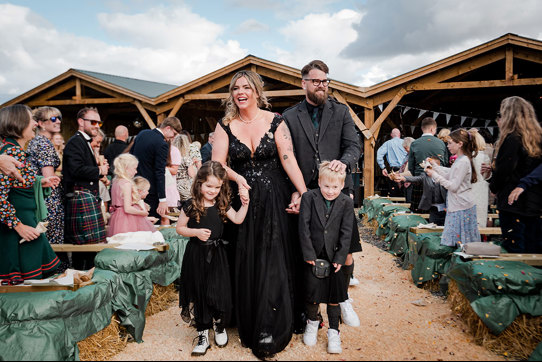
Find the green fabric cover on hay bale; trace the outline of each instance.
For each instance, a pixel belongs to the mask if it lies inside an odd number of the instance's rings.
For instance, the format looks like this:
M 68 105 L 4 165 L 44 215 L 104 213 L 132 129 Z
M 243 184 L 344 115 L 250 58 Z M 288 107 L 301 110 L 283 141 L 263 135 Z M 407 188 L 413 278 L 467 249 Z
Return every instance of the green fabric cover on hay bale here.
M 384 203 L 391 203 L 391 200 L 390 200 L 386 198 L 378 198 L 376 199 L 364 199 L 362 208 L 360 211 L 360 215 L 364 214 L 368 216 L 368 221 L 375 219 L 376 215 L 380 210 L 378 210 L 378 207 L 382 205 Z
M 389 223 L 391 219 L 391 215 L 395 213 L 402 212 L 410 212 L 409 208 L 402 206 L 387 205 L 382 207 L 382 210 L 376 216 L 376 218 L 378 225 L 376 232 L 376 235 L 379 236 L 388 235 L 389 229 Z
M 529 358 L 529 361 L 542 361 L 542 341 L 536 348 Z
M 176 233 L 174 228 L 168 228 L 161 231 L 166 241 L 170 245 L 170 249 L 165 252 L 159 252 L 154 250 L 146 251 L 137 251 L 113 249 L 106 249 L 97 254 L 95 261 L 96 268 L 117 272 L 122 282 L 118 292 L 113 301 L 113 307 L 119 318 L 120 322 L 137 342 L 142 342 L 142 337 L 145 326 L 145 311 L 153 291 L 153 283 L 165 286 L 169 285 L 179 278 L 181 267 L 179 263 L 182 258 L 188 239 L 180 236 Z
M 0 293 L 0 360 L 66 360 L 71 361 L 78 360 L 78 350 L 77 343 L 105 328 L 110 324 L 113 311 L 113 296 L 117 294 L 118 287 L 121 283 L 117 273 L 96 269 L 92 280 L 95 284 L 87 286 L 76 291 L 61 291 L 26 293 Z
M 441 232 L 436 232 L 438 233 L 412 234 L 416 240 L 417 256 L 414 266 L 411 273 L 414 284 L 420 285 L 425 282 L 437 279 L 448 271 L 453 253 L 456 249 L 455 247 L 444 246 L 440 244 L 441 236 Z
M 404 214 L 398 215 L 392 217 L 389 223 L 389 230 L 388 235 L 385 240 L 389 242 L 389 252 L 394 255 L 404 260 L 403 269 L 407 269 L 410 264 L 415 264 L 410 259 L 411 252 L 410 254 L 408 239 L 409 229 L 420 224 L 427 224 L 427 221 L 422 217 L 418 215 Z M 417 250 L 413 251 L 418 255 L 417 254 Z
M 448 271 L 448 276 L 455 280 L 461 293 L 470 301 L 472 308 L 485 324 L 494 334 L 498 335 L 512 323 L 519 314 L 528 314 L 532 316 L 542 316 L 542 270 L 533 267 L 521 262 L 505 261 L 479 260 L 462 263 L 455 266 Z

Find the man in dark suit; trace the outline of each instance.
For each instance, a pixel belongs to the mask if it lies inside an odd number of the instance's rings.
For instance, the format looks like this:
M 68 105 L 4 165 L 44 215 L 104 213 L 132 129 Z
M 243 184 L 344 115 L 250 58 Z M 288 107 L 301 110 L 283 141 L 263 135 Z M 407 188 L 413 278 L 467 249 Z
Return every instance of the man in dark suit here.
M 347 173 L 344 193 L 353 195 L 353 181 L 350 174 L 359 158 L 361 151 L 359 137 L 355 129 L 353 120 L 346 105 L 340 103 L 328 96 L 328 77 L 329 69 L 325 63 L 319 60 L 315 60 L 304 66 L 301 72 L 302 80 L 302 86 L 306 94 L 306 99 L 285 111 L 283 115 L 291 133 L 296 158 L 308 189 L 318 189 L 318 171 L 321 161 L 331 161 L 330 168 L 334 171 L 343 171 Z M 361 251 L 359 232 L 355 226 L 350 251 L 346 263 L 342 269 L 348 282 L 353 272 L 353 259 L 351 253 Z M 344 323 L 354 326 L 359 324 L 359 320 L 350 305 L 346 303 L 341 303 Z M 290 212 L 299 212 L 299 194 L 293 193 Z M 356 215 L 352 215 L 353 221 Z M 344 306 L 348 311 L 343 310 Z
M 126 127 L 121 125 L 116 127 L 115 132 L 115 140 L 108 146 L 104 152 L 104 155 L 108 162 L 110 166 L 109 175 L 114 176 L 114 159 L 125 151 L 128 146 L 127 141 L 129 137 L 129 133 Z
M 201 153 L 202 161 L 201 159 L 202 164 L 212 159 L 212 147 L 214 135 L 214 131 L 209 134 L 208 142 L 202 147 L 200 151 Z
M 139 161 L 138 170 L 138 175 L 147 179 L 150 183 L 150 190 L 145 202 L 150 205 L 149 215 L 158 218 L 167 214 L 167 204 L 165 188 L 165 174 L 166 166 L 170 150 L 169 142 L 182 131 L 181 121 L 175 117 L 168 117 L 161 123 L 159 127 L 152 130 L 143 130 L 138 134 L 132 147 L 130 153 L 137 157 Z
M 108 173 L 108 163 L 98 167 L 97 161 L 91 146 L 92 137 L 97 135 L 102 123 L 97 108 L 88 107 L 80 110 L 77 115 L 77 120 L 79 128 L 77 133 L 69 139 L 64 150 L 63 163 L 63 180 L 66 196 L 65 219 L 65 238 L 67 243 L 78 244 L 98 243 L 105 241 L 105 226 L 100 206 L 99 191 L 99 179 Z M 75 269 L 82 270 L 92 268 L 95 253 L 73 253 L 73 265 Z

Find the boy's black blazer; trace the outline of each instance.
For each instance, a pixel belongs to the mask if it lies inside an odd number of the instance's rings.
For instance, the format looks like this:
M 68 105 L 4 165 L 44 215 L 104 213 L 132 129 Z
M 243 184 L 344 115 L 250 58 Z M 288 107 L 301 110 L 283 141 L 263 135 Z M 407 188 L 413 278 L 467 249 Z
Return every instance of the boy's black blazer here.
M 326 218 L 326 207 L 324 198 L 319 189 L 314 189 L 303 194 L 300 211 L 299 224 L 299 237 L 304 260 L 307 261 L 315 261 L 324 247 L 331 262 L 343 265 L 349 252 L 352 235 L 354 206 L 352 199 L 342 193 L 334 201 L 329 218 Z
M 96 159 L 89 146 L 89 143 L 79 131 L 69 139 L 65 147 L 63 155 L 63 182 L 66 193 L 72 193 L 75 186 L 81 187 L 94 192 L 99 192 L 99 183 L 100 173 Z

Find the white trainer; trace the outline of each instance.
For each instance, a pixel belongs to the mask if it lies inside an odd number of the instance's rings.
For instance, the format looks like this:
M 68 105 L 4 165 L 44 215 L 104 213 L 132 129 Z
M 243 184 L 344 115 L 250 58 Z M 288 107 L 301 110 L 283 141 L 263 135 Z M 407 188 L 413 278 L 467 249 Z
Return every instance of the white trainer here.
M 209 331 L 208 329 L 203 331 L 198 332 L 198 336 L 196 337 L 198 341 L 192 352 L 191 356 L 201 356 L 205 355 L 207 351 L 210 347 L 209 340 L 208 335 L 209 337 Z
M 327 336 L 328 334 L 328 345 L 327 349 L 328 353 L 333 354 L 338 354 L 342 353 L 341 343 L 339 331 L 338 331 L 334 329 L 328 329 Z
M 346 302 L 339 303 L 341 311 L 341 314 L 342 320 L 346 325 L 354 327 L 359 327 L 360 325 L 360 321 L 358 316 L 354 310 L 350 302 L 348 301 L 344 301 Z
M 359 280 L 352 275 L 352 277 L 351 277 L 349 282 L 349 286 L 355 286 L 360 284 Z
M 214 331 L 214 338 L 216 345 L 220 348 L 221 348 L 225 347 L 228 343 L 228 336 L 226 330 L 222 325 L 221 327 L 221 323 L 219 321 L 214 323 L 213 327 Z
M 320 322 L 319 320 L 315 321 L 307 320 L 307 323 L 303 337 L 303 339 L 304 343 L 308 346 L 312 346 L 316 345 L 317 341 L 317 337 L 318 329 Z

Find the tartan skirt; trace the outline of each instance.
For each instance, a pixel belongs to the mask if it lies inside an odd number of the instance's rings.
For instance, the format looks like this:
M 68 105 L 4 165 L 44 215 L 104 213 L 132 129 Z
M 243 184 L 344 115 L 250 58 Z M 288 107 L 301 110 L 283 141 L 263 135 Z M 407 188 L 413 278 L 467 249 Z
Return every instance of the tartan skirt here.
M 87 190 L 76 190 L 73 197 L 66 199 L 65 220 L 65 242 L 73 244 L 88 244 L 105 242 L 106 238 L 105 224 L 100 206 L 100 201 L 94 194 Z

